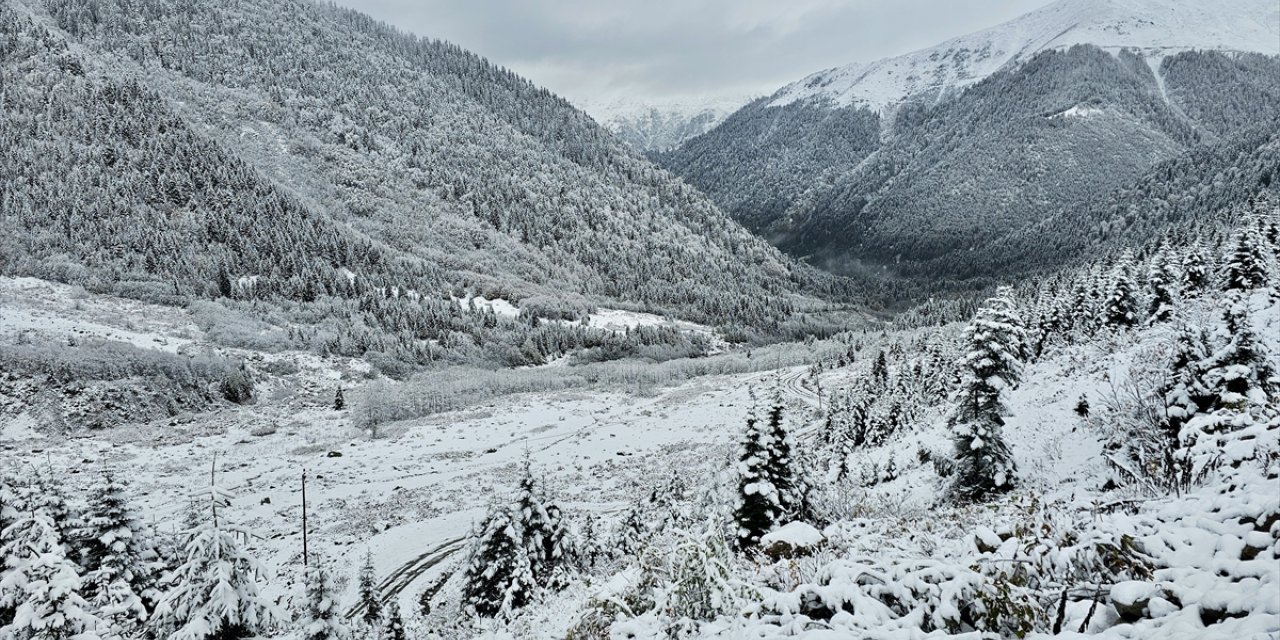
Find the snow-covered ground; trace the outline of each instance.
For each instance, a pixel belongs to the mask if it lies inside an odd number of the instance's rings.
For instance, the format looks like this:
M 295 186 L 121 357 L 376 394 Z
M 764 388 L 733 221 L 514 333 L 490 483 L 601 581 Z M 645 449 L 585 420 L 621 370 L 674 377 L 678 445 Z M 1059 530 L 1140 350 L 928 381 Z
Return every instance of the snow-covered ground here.
M 270 391 L 248 406 L 220 405 L 212 411 L 86 434 L 49 434 L 26 413 L 0 413 L 0 460 L 6 467 L 37 464 L 69 469 L 67 488 L 75 493 L 102 464 L 126 471 L 141 508 L 162 535 L 176 533 L 194 491 L 207 484 L 216 459 L 217 483 L 236 495 L 228 514 L 257 532 L 253 550 L 277 576 L 267 591 L 274 596 L 296 593 L 301 575 L 302 476 L 306 472 L 311 552 L 352 574 L 368 549 L 383 593 L 415 612 L 418 595 L 456 572 L 468 548 L 467 536 L 490 503 L 510 500 L 526 458 L 571 518 L 596 513 L 609 521 L 671 471 L 715 472 L 731 459 L 755 390 L 779 389 L 790 406 L 790 424 L 804 442 L 820 427 L 812 408 L 830 392 L 864 377 L 870 357 L 817 374 L 803 366 L 762 373 L 704 377 L 646 395 L 594 390 L 507 396 L 451 412 L 384 425 L 375 436 L 354 428 L 350 412 L 331 408 L 336 385 L 358 386 L 361 368 L 348 361 L 287 352 L 257 355 L 255 367 L 280 358 L 299 365 L 297 372 L 263 378 Z M 1105 491 L 1104 439 L 1075 410 L 1081 396 L 1097 407 L 1151 347 L 1169 341 L 1171 328 L 1162 325 L 1125 337 L 1065 347 L 1025 369 L 1022 384 L 1009 395 L 1006 435 L 1020 470 L 1021 487 L 1006 500 L 982 507 L 955 507 L 939 501 L 940 479 L 921 454 L 945 455 L 951 444 L 942 414 L 930 413 L 882 446 L 858 453 L 859 467 L 896 467 L 893 477 L 848 491 L 849 514 L 822 531 L 794 524 L 769 539 L 817 549 L 815 559 L 796 564 L 784 581 L 768 563 L 752 567 L 764 589 L 755 595 L 769 623 L 728 620 L 705 625 L 705 638 L 853 638 L 873 613 L 836 614 L 820 632 L 797 609 L 808 595 L 836 604 L 862 602 L 860 575 L 890 582 L 944 580 L 944 599 L 964 598 L 981 578 L 967 567 L 1006 562 L 1044 562 L 1036 536 L 1059 536 L 1061 524 L 1133 537 L 1152 550 L 1160 570 L 1145 579 L 1116 586 L 1111 601 L 1142 600 L 1148 619 L 1122 623 L 1112 609 L 1091 617 L 1089 598 L 1071 600 L 1062 611 L 1070 630 L 1090 619 L 1088 630 L 1116 637 L 1231 638 L 1274 637 L 1280 630 L 1280 592 L 1269 605 L 1266 591 L 1280 586 L 1280 566 L 1239 559 L 1243 546 L 1275 543 L 1253 532 L 1251 521 L 1280 511 L 1280 472 L 1261 473 L 1253 466 L 1184 496 L 1144 497 Z M 1 280 L 0 338 L 92 335 L 154 349 L 212 349 L 185 311 L 92 295 L 34 280 Z M 562 638 L 592 600 L 635 579 L 625 574 L 577 583 L 490 635 L 503 638 Z M 1272 351 L 1280 349 L 1280 307 L 1260 296 L 1254 299 L 1254 326 Z M 646 314 L 601 310 L 588 322 L 612 330 L 670 321 Z M 884 638 L 930 637 L 886 617 Z M 884 343 L 919 344 L 929 330 L 886 335 Z M 1227 612 L 1209 635 L 1197 610 Z M 344 604 L 354 604 L 355 580 L 346 580 Z M 643 616 L 619 629 L 651 630 Z M 957 327 L 947 327 L 933 339 L 950 340 Z
M 208 413 L 120 427 L 88 437 L 45 433 L 28 413 L 0 413 L 0 461 L 7 465 L 39 464 L 71 469 L 73 494 L 101 464 L 126 470 L 143 509 L 163 534 L 177 531 L 192 493 L 207 484 L 216 457 L 218 484 L 237 495 L 229 514 L 259 533 L 258 552 L 282 579 L 272 585 L 278 590 L 301 575 L 301 476 L 307 471 L 311 550 L 355 568 L 366 548 L 372 551 L 378 575 L 392 580 L 408 611 L 421 588 L 460 558 L 461 542 L 489 503 L 506 499 L 515 487 L 518 470 L 526 455 L 569 512 L 613 512 L 632 499 L 637 484 L 671 466 L 695 465 L 725 455 L 746 412 L 750 387 L 767 388 L 772 374 L 703 378 L 650 396 L 573 392 L 506 397 L 468 409 L 389 425 L 374 437 L 353 427 L 349 412 L 330 407 L 335 387 L 359 385 L 355 363 L 296 352 L 256 354 L 255 367 L 283 359 L 301 367 L 283 379 L 264 374 L 259 385 L 295 392 L 260 393 L 256 404 L 244 407 L 224 406 Z M 89 294 L 61 285 L 30 279 L 0 279 L 0 340 L 16 340 L 21 332 L 40 341 L 92 336 L 152 349 L 210 349 L 248 355 L 209 344 L 184 310 Z M 590 325 L 620 331 L 637 326 L 671 326 L 710 333 L 708 328 L 648 314 L 604 309 L 590 317 Z M 474 302 L 508 313 L 506 301 L 478 299 Z

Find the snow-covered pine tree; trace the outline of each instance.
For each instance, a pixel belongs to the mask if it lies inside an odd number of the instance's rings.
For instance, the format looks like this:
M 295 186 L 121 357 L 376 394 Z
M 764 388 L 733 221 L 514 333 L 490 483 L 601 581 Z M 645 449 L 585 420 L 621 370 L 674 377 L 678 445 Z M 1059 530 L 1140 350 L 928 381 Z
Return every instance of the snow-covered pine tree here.
M 14 541 L 19 530 L 14 526 L 22 519 L 22 513 L 26 511 L 23 497 L 26 493 L 24 486 L 28 479 L 21 478 L 6 468 L 0 475 L 0 579 L 17 569 L 21 558 L 20 548 Z M 12 620 L 17 601 L 16 597 L 8 596 L 0 590 L 0 626 Z
M 1182 259 L 1181 266 L 1181 278 L 1180 282 L 1181 292 L 1184 296 L 1195 296 L 1209 287 L 1210 281 L 1210 274 L 1204 250 L 1198 241 L 1191 244 Z
M 880 350 L 877 354 L 876 358 L 874 359 L 870 374 L 870 379 L 879 386 L 884 386 L 888 384 L 890 374 L 889 373 L 887 358 L 884 350 Z
M 735 540 L 739 549 L 747 549 L 757 545 L 761 537 L 777 525 L 783 513 L 779 490 L 771 483 L 769 466 L 770 462 L 771 437 L 768 423 L 759 419 L 753 414 L 748 417 L 740 445 L 740 452 L 736 469 L 737 481 L 737 502 L 734 512 L 734 520 L 737 526 Z
M 101 623 L 81 594 L 83 584 L 78 565 L 67 557 L 59 528 L 48 512 L 36 511 L 10 526 L 4 551 L 7 565 L 13 566 L 0 577 L 0 608 L 12 611 L 12 619 L 0 620 L 0 638 L 16 640 L 97 640 Z
M 147 620 L 159 597 L 157 586 L 159 565 L 155 547 L 149 539 L 147 529 L 129 506 L 126 486 L 112 470 L 104 469 L 89 491 L 82 527 L 76 534 L 81 542 L 86 594 L 101 617 L 125 629 L 142 625 Z
M 1103 323 L 1103 307 L 1109 283 L 1106 279 L 1107 274 L 1098 267 L 1085 274 L 1085 296 L 1080 306 L 1076 307 L 1081 315 L 1077 325 L 1081 329 L 1087 333 L 1095 332 Z
M 766 469 L 769 481 L 778 493 L 779 521 L 774 524 L 781 524 L 801 516 L 807 509 L 808 488 L 806 479 L 801 476 L 796 464 L 797 447 L 785 422 L 785 409 L 780 391 L 775 393 L 766 418 L 768 431 L 767 460 Z
M 550 577 L 557 567 L 555 560 L 548 554 L 556 526 L 548 512 L 541 490 L 533 474 L 531 462 L 526 457 L 518 490 L 519 494 L 514 506 L 514 515 L 516 519 L 516 529 L 521 537 L 523 548 L 536 583 L 547 587 Z
M 1216 350 L 1204 363 L 1204 384 L 1215 397 L 1214 407 L 1239 412 L 1250 406 L 1263 406 L 1274 393 L 1275 372 L 1264 350 L 1250 324 L 1247 313 L 1247 298 L 1240 296 L 1231 300 L 1224 311 L 1222 331 L 1219 338 L 1224 346 Z
M 1138 466 L 1135 471 L 1158 479 L 1170 488 L 1185 485 L 1189 469 L 1186 461 L 1184 428 L 1193 417 L 1212 406 L 1212 398 L 1203 383 L 1203 361 L 1208 355 L 1208 342 L 1204 332 L 1183 326 L 1178 332 L 1166 380 L 1160 390 L 1164 403 L 1164 413 L 1159 434 L 1133 434 L 1117 445 L 1128 453 L 1129 460 Z
M 1015 482 L 1016 465 L 1001 432 L 1004 425 L 1001 393 L 1017 384 L 1019 378 L 1021 345 L 1026 335 L 1007 290 L 1002 289 L 996 296 L 987 300 L 965 332 L 967 351 L 959 363 L 965 377 L 958 395 L 958 404 L 950 419 L 956 454 L 956 461 L 952 492 L 960 499 L 979 500 L 993 493 L 1010 489 Z
M 1268 194 L 1256 200 L 1252 209 L 1253 211 L 1255 225 L 1261 237 L 1273 251 L 1280 249 L 1280 198 Z
M 1108 327 L 1129 327 L 1137 324 L 1139 316 L 1139 306 L 1137 298 L 1137 289 L 1133 275 L 1133 260 L 1131 255 L 1126 252 L 1112 270 L 1106 297 L 1101 308 L 1101 321 Z
M 346 407 L 346 403 L 343 388 L 339 386 L 336 390 L 334 400 L 333 408 L 337 411 L 343 411 Z
M 560 589 L 567 586 L 571 568 L 577 565 L 579 561 L 576 541 L 569 523 L 556 503 L 548 501 L 545 506 L 550 526 L 550 531 L 543 541 L 542 557 L 544 575 L 536 577 L 541 585 L 553 589 Z
M 275 605 L 258 591 L 268 578 L 265 568 L 241 545 L 252 537 L 251 531 L 228 522 L 226 510 L 232 494 L 216 486 L 208 487 L 202 500 L 208 507 L 207 516 L 200 526 L 186 533 L 183 563 L 165 579 L 168 588 L 157 605 L 152 620 L 152 632 L 172 640 L 236 640 L 264 634 L 282 618 Z
M 388 604 L 386 619 L 386 623 L 383 636 L 384 640 L 407 640 L 407 635 L 398 600 L 393 597 Z
M 303 618 L 299 622 L 299 627 L 305 640 L 344 640 L 350 636 L 350 632 L 341 613 L 338 600 L 328 570 L 324 568 L 322 560 L 316 557 L 313 564 L 306 568 L 305 588 L 306 592 L 306 604 Z
M 19 500 L 18 479 L 7 469 L 0 473 L 0 537 L 2 532 L 17 521 L 22 510 Z
M 366 550 L 358 577 L 358 607 L 362 611 L 361 620 L 372 629 L 378 629 L 382 622 L 382 602 L 377 589 L 376 574 L 371 551 Z
M 462 599 L 464 607 L 474 615 L 490 617 L 515 610 L 527 604 L 537 592 L 537 586 L 517 524 L 509 508 L 492 508 L 478 529 L 463 574 L 463 590 Z
M 1247 291 L 1266 286 L 1270 270 L 1268 253 L 1265 249 L 1263 240 L 1255 227 L 1247 226 L 1237 232 L 1230 251 L 1225 257 L 1223 268 L 1225 286 L 1228 291 Z
M 1166 252 L 1159 252 L 1152 258 L 1147 275 L 1147 288 L 1150 296 L 1148 306 L 1148 316 L 1151 322 L 1165 322 L 1171 319 L 1176 301 L 1175 296 L 1179 275 L 1173 267 Z
M 603 554 L 598 526 L 598 516 L 587 514 L 584 519 L 578 541 L 577 550 L 580 566 L 588 570 L 593 569 L 598 566 Z
M 622 516 L 612 533 L 606 554 L 615 559 L 636 557 L 644 548 L 652 537 L 652 530 L 647 523 L 640 503 L 633 503 Z
M 64 484 L 56 481 L 52 470 L 31 467 L 30 481 L 22 487 L 24 508 L 33 513 L 44 513 L 57 530 L 58 538 L 63 545 L 68 558 L 78 563 L 81 552 L 75 533 L 82 525 L 81 513 L 71 507 L 63 488 Z

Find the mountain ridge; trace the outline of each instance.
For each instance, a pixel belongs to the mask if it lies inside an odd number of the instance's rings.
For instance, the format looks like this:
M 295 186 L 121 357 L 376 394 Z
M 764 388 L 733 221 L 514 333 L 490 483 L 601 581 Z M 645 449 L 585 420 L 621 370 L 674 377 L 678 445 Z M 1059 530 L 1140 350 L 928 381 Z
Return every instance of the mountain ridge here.
M 1191 3 L 1168 0 L 1061 0 L 996 26 L 951 39 L 929 48 L 865 63 L 854 63 L 821 71 L 786 86 L 771 97 L 770 106 L 781 106 L 800 100 L 828 101 L 835 106 L 865 106 L 879 112 L 910 99 L 936 100 L 971 85 L 1012 64 L 1023 63 L 1041 51 L 1068 48 L 1077 44 L 1090 44 L 1108 50 L 1135 49 L 1159 57 L 1190 50 L 1210 50 L 1280 54 L 1280 6 L 1268 0 L 1246 0 L 1212 3 Z M 1149 16 L 1163 16 L 1163 22 Z

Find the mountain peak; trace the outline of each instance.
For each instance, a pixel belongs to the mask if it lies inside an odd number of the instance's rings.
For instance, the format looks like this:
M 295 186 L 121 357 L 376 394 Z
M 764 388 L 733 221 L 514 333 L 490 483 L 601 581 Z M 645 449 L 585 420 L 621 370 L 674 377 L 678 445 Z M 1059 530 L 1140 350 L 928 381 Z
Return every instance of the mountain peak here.
M 994 27 L 955 38 L 930 48 L 869 63 L 856 63 L 815 73 L 778 91 L 771 105 L 779 106 L 800 100 L 828 100 L 839 106 L 862 105 L 880 111 L 912 99 L 932 100 L 979 81 L 1007 65 L 1020 63 L 1041 51 L 1088 43 L 1112 51 L 1135 49 L 1155 58 L 1187 50 L 1215 50 L 1280 54 L 1280 8 L 1274 0 L 1226 0 L 1187 2 L 1180 0 L 1061 0 Z

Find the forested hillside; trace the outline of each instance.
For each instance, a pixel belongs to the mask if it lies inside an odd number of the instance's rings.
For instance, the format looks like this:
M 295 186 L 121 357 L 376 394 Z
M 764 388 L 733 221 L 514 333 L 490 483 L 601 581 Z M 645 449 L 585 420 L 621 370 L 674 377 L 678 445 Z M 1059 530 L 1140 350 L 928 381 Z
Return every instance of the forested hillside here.
M 282 344 L 356 355 L 372 352 L 416 364 L 445 360 L 532 363 L 609 337 L 577 327 L 534 319 L 574 320 L 600 304 L 670 313 L 758 339 L 774 333 L 844 285 L 790 261 L 723 215 L 706 198 L 660 171 L 558 97 L 455 46 L 401 34 L 358 13 L 306 2 L 55 1 L 45 3 L 8 0 L 0 8 L 0 84 L 6 117 L 0 120 L 4 273 L 53 278 L 95 290 L 174 304 L 204 298 L 269 322 L 288 335 Z M 519 320 L 454 302 L 477 295 L 512 300 L 526 312 Z

